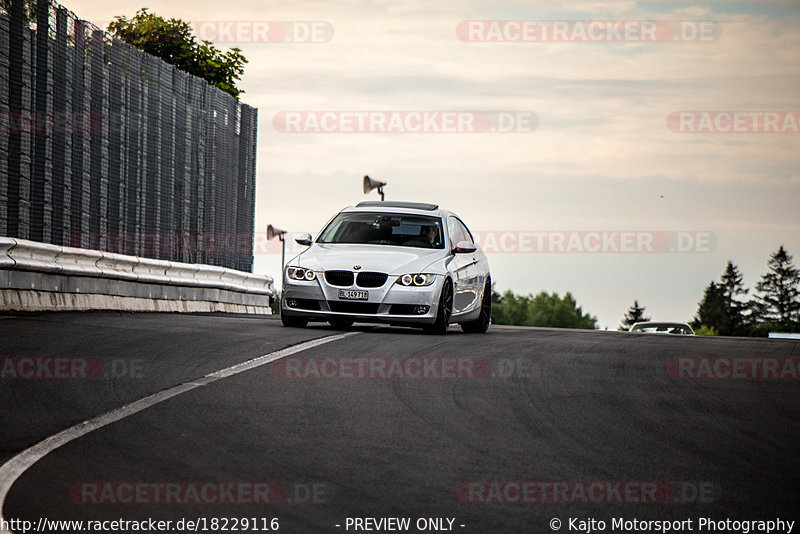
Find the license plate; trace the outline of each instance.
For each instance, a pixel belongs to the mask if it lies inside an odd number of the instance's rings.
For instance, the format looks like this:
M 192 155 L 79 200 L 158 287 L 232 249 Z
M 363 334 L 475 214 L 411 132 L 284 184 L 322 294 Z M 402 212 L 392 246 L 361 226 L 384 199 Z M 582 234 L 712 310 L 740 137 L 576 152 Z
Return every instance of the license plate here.
M 368 300 L 368 291 L 358 290 L 339 290 L 338 295 L 339 298 L 345 300 Z

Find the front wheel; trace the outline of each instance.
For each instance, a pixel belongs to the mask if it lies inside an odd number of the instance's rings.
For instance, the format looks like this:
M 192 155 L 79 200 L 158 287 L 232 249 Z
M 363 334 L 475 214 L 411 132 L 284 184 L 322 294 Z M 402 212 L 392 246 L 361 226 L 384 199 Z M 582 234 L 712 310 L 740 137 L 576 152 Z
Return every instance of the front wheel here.
M 425 333 L 440 335 L 446 334 L 452 313 L 453 297 L 453 290 L 451 281 L 449 279 L 444 282 L 440 296 L 436 319 L 434 324 L 423 327 Z
M 487 332 L 491 318 L 491 282 L 487 279 L 485 287 L 479 316 L 476 320 L 460 324 L 462 331 L 466 333 L 483 333 Z
M 284 314 L 281 314 L 281 321 L 283 326 L 287 327 L 302 328 L 306 327 L 308 323 L 308 319 L 303 318 L 299 317 L 288 316 Z

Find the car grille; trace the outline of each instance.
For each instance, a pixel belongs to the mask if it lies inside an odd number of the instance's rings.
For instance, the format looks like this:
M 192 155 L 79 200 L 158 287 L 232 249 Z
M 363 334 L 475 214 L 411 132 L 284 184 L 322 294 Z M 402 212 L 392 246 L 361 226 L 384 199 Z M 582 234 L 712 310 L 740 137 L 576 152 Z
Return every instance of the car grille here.
M 378 314 L 379 303 L 346 302 L 340 301 L 329 301 L 328 303 L 332 312 L 359 314 Z
M 325 279 L 330 285 L 348 287 L 353 285 L 354 277 L 352 272 L 343 270 L 333 270 L 325 272 Z
M 375 288 L 383 286 L 386 282 L 388 276 L 386 273 L 372 272 L 362 272 L 357 275 L 356 283 L 359 287 L 370 288 Z

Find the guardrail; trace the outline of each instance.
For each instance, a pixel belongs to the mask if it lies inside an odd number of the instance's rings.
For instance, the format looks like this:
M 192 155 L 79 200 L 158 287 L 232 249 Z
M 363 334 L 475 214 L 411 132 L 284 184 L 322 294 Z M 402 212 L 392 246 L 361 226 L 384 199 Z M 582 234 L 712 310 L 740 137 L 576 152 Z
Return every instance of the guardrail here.
M 153 299 L 214 301 L 220 294 L 212 290 L 248 295 L 248 306 L 253 307 L 252 296 L 269 297 L 259 307 L 268 307 L 270 298 L 274 295 L 273 279 L 269 276 L 253 274 L 217 266 L 184 263 L 130 256 L 93 250 L 61 246 L 7 237 L 0 237 L 0 271 L 23 271 L 27 273 L 37 273 L 45 277 L 67 277 L 71 279 L 104 281 L 104 289 L 93 292 L 109 295 L 109 282 L 118 281 L 117 286 L 145 284 L 164 288 L 173 287 L 190 289 L 176 293 L 171 297 L 148 297 Z M 18 284 L 17 287 L 0 286 L 0 290 L 26 291 L 31 289 Z M 70 292 L 63 284 L 53 284 L 51 291 Z M 92 293 L 82 289 L 81 293 Z M 225 302 L 232 302 L 229 297 Z

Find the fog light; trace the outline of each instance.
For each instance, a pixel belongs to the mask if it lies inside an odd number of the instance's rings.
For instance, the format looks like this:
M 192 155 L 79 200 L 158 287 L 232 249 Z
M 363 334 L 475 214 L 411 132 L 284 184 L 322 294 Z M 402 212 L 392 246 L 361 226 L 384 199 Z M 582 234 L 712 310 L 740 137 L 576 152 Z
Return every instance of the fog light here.
M 286 301 L 288 307 L 292 307 L 293 308 L 297 307 L 297 300 L 293 298 L 288 298 Z
M 430 310 L 429 306 L 423 305 L 419 305 L 414 307 L 414 314 L 421 315 L 427 314 L 426 313 Z

